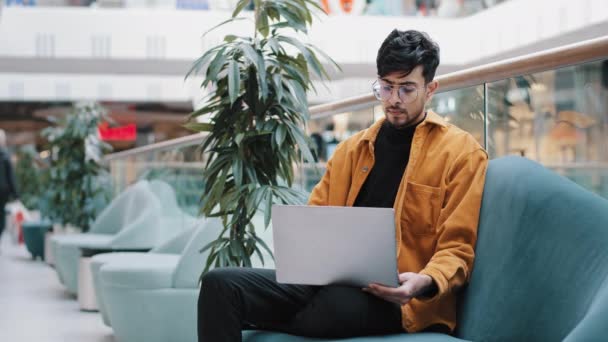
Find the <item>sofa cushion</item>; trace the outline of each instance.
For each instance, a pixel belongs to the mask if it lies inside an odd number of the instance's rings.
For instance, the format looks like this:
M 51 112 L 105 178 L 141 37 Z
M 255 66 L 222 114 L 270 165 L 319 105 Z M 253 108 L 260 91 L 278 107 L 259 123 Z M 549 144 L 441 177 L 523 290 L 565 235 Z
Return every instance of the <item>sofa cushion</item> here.
M 168 287 L 183 288 L 189 288 L 196 289 L 198 286 L 198 281 L 206 263 L 206 260 L 209 254 L 209 249 L 201 254 L 200 250 L 209 243 L 213 241 L 218 237 L 222 230 L 222 224 L 220 219 L 216 218 L 200 219 L 199 224 L 190 240 L 184 249 L 181 256 L 174 275 L 173 286 Z
M 562 341 L 584 318 L 592 307 L 608 307 L 608 301 L 596 297 L 608 275 L 608 202 L 565 178 L 527 159 L 516 157 L 491 160 L 487 173 L 481 211 L 475 262 L 470 284 L 464 297 L 464 306 L 459 318 L 459 337 L 477 341 Z M 602 334 L 584 340 L 605 340 L 608 333 L 608 327 L 605 323 Z
M 377 336 L 361 337 L 345 339 L 319 339 L 296 336 L 279 333 L 260 331 L 245 331 L 243 334 L 243 342 L 315 342 L 330 342 L 334 341 L 347 342 L 454 342 L 465 341 L 448 335 L 435 333 L 402 334 L 392 335 Z
M 82 234 L 66 234 L 56 235 L 52 237 L 53 242 L 57 243 L 59 246 L 59 248 L 66 247 L 78 248 L 82 247 L 95 248 L 103 248 L 107 247 L 112 239 L 113 235 L 102 234 L 84 233 Z
M 120 287 L 135 289 L 149 289 L 172 288 L 172 283 L 173 275 L 179 259 L 179 255 L 165 254 L 149 254 L 142 258 L 126 258 L 130 260 L 110 262 L 102 266 L 100 270 L 100 280 L 105 286 Z
M 139 258 L 146 257 L 149 253 L 139 252 L 117 252 L 113 253 L 106 253 L 98 254 L 93 256 L 91 262 L 91 267 L 97 267 L 110 262 L 115 261 L 122 261 L 126 262 L 134 260 Z

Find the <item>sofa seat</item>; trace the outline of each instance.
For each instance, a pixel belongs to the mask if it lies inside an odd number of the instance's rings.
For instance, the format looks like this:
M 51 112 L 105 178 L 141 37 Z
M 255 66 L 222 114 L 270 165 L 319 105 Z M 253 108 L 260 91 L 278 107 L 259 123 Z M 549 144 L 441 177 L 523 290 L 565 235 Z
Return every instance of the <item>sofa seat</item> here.
M 83 245 L 94 248 L 102 248 L 107 246 L 113 236 L 105 234 L 100 234 L 87 233 L 83 234 L 64 234 L 56 235 L 51 238 L 51 247 L 55 262 L 55 267 L 60 280 L 66 287 L 69 293 L 76 294 L 78 285 L 78 272 L 72 271 L 78 269 L 81 252 L 80 247 Z
M 173 287 L 173 273 L 178 263 L 180 256 L 168 254 L 149 254 L 144 257 L 132 257 L 126 263 L 124 259 L 119 263 L 108 263 L 102 266 L 100 270 L 100 274 L 105 284 L 110 287 L 121 287 L 133 289 L 146 289 L 169 288 Z
M 360 337 L 344 339 L 320 339 L 289 335 L 281 333 L 261 331 L 245 331 L 243 334 L 243 341 L 246 342 L 319 342 L 328 342 L 377 342 L 452 342 L 467 341 L 447 335 L 435 333 L 401 334 L 378 336 Z

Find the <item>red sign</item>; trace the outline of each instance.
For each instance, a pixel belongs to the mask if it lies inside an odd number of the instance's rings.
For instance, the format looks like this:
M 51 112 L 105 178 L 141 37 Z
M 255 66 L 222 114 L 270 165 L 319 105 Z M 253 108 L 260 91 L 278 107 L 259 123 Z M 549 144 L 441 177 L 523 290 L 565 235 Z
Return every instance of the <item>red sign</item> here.
M 98 126 L 98 129 L 101 140 L 108 141 L 134 141 L 136 138 L 136 124 L 130 124 L 123 126 L 113 127 L 109 127 L 108 123 L 103 123 Z

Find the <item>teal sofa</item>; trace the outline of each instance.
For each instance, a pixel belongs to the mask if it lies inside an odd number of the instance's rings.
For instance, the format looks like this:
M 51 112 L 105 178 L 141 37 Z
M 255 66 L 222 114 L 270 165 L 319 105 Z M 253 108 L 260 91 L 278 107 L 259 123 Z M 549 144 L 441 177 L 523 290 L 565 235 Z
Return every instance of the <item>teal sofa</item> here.
M 149 250 L 176 236 L 195 222 L 195 218 L 181 211 L 177 205 L 175 193 L 167 183 L 156 180 L 149 181 L 142 180 L 129 187 L 112 201 L 102 212 L 92 225 L 88 233 L 76 234 L 62 234 L 54 236 L 51 240 L 56 270 L 61 281 L 70 293 L 77 294 L 79 261 L 82 248 L 93 250 Z
M 469 286 L 464 291 L 459 312 L 459 325 L 454 336 L 431 333 L 405 334 L 376 337 L 365 337 L 342 340 L 362 342 L 383 341 L 423 342 L 460 341 L 608 341 L 608 239 L 608 201 L 588 191 L 532 161 L 518 157 L 505 157 L 490 161 L 488 169 L 481 210 L 475 263 Z M 244 332 L 244 342 L 301 342 L 318 340 L 269 332 Z
M 102 317 L 103 323 L 107 326 L 111 326 L 104 299 L 101 289 L 100 271 L 102 266 L 106 264 L 120 262 L 128 264 L 132 264 L 142 260 L 152 263 L 161 263 L 167 261 L 177 263 L 181 254 L 192 239 L 196 239 L 199 228 L 205 225 L 206 219 L 201 219 L 196 222 L 194 226 L 185 230 L 180 234 L 159 246 L 146 253 L 138 252 L 126 252 L 104 253 L 93 256 L 90 265 L 93 279 L 93 283 L 99 311 Z
M 572 182 L 527 159 L 516 157 L 506 157 L 491 161 L 488 170 L 481 212 L 475 264 L 469 286 L 462 293 L 463 300 L 459 309 L 459 326 L 454 336 L 431 333 L 404 334 L 347 339 L 339 341 L 365 342 L 380 341 L 440 342 L 461 341 L 608 341 L 608 224 L 608 201 L 583 189 Z M 132 266 L 117 264 L 103 265 L 101 271 L 102 284 L 116 337 L 119 342 L 152 341 L 196 342 L 196 281 L 204 255 L 183 255 L 180 261 L 193 260 L 198 257 L 198 268 L 182 269 L 167 265 Z M 247 331 L 243 333 L 245 342 L 284 342 L 328 341 L 261 331 Z M 176 274 L 189 282 L 177 281 Z
M 101 287 L 101 296 L 117 341 L 175 342 L 196 340 L 196 321 L 197 301 L 199 290 L 199 279 L 209 252 L 200 253 L 201 248 L 217 238 L 222 230 L 221 220 L 215 218 L 206 220 L 202 226 L 197 228 L 184 250 L 178 258 L 150 254 L 147 259 L 134 257 L 104 262 L 99 271 L 99 283 Z M 263 217 L 259 214 L 253 219 L 259 237 L 272 247 L 272 231 L 263 229 Z M 257 258 L 252 261 L 256 267 L 274 268 L 274 264 L 270 255 L 263 253 L 264 264 Z

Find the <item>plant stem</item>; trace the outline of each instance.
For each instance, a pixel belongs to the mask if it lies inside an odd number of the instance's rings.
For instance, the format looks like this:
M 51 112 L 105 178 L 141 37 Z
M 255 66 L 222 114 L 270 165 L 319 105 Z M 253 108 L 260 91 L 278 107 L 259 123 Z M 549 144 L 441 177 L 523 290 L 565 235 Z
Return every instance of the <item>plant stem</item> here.
M 254 3 L 254 37 L 253 41 L 255 42 L 257 39 L 257 28 L 259 17 L 259 7 L 255 5 L 255 1 Z

